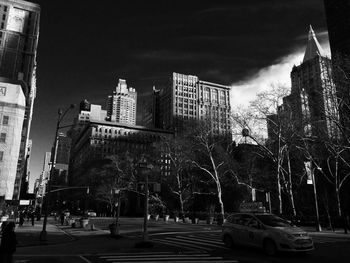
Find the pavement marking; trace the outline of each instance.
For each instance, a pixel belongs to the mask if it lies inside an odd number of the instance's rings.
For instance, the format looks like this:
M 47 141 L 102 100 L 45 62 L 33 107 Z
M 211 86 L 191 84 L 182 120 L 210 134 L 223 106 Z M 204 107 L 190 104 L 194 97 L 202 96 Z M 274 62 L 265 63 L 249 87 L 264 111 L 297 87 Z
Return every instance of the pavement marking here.
M 167 232 L 157 233 L 149 234 L 149 236 L 166 235 L 184 234 L 203 233 L 207 233 L 207 231 L 176 231 L 172 232 Z M 223 231 L 219 230 L 213 230 L 215 231 L 210 231 L 213 232 L 220 233 Z M 210 235 L 215 235 L 216 234 L 212 234 Z M 207 234 L 209 235 L 211 234 Z
M 212 256 L 206 253 L 202 254 L 194 253 L 186 253 L 176 254 L 168 252 L 159 254 L 159 252 L 152 252 L 150 253 L 133 254 L 131 253 L 119 253 L 107 256 L 99 256 L 99 258 L 103 260 L 108 262 L 129 263 L 135 262 L 146 263 L 177 263 L 181 262 L 194 263 L 236 263 L 239 261 L 232 259 L 225 259 L 220 256 Z
M 167 239 L 152 239 L 152 241 L 159 243 L 166 244 L 164 245 L 169 245 L 182 248 L 183 249 L 189 249 L 194 250 L 199 252 L 204 251 L 202 247 L 190 244 L 186 244 L 180 243 L 175 239 L 174 241 Z
M 92 261 L 88 260 L 88 259 L 81 255 L 78 256 L 84 261 L 88 263 L 92 263 Z
M 192 244 L 203 245 L 216 248 L 223 248 L 227 249 L 222 242 L 221 244 L 220 242 L 220 246 L 218 245 L 213 244 L 207 241 L 203 242 L 202 243 L 200 238 L 195 238 L 179 236 L 175 236 L 177 237 L 175 238 L 179 240 L 179 242 L 186 243 L 188 243 L 187 242 Z M 215 242 L 214 240 L 213 242 Z

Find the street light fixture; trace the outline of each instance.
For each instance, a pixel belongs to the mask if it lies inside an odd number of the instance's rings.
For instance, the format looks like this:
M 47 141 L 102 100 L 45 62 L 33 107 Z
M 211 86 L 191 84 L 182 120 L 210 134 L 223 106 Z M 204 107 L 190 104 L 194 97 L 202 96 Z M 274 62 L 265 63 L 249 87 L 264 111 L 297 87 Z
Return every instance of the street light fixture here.
M 47 194 L 46 199 L 44 205 L 44 217 L 43 226 L 42 230 L 40 234 L 40 240 L 42 241 L 46 241 L 47 239 L 47 234 L 46 229 L 48 213 L 48 204 L 50 200 L 50 181 L 53 176 L 55 168 L 56 156 L 57 147 L 58 139 L 58 135 L 59 129 L 64 128 L 69 126 L 60 126 L 61 122 L 69 110 L 73 109 L 76 105 L 72 104 L 64 111 L 63 112 L 60 108 L 58 111 L 58 116 L 55 133 L 54 141 L 53 146 L 53 150 L 51 158 L 51 165 L 49 178 L 47 180 Z

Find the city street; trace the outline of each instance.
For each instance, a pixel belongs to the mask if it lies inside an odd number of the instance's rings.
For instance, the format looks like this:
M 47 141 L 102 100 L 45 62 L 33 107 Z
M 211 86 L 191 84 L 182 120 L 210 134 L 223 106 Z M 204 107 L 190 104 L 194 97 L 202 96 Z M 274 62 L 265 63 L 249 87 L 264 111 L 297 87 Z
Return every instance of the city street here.
M 156 221 L 150 221 L 149 238 L 155 245 L 151 248 L 135 248 L 135 244 L 142 239 L 140 230 L 142 223 L 142 218 L 137 219 L 121 219 L 121 233 L 123 237 L 118 239 L 112 238 L 107 230 L 96 227 L 96 230 L 68 227 L 70 226 L 54 226 L 55 221 L 50 221 L 48 236 L 49 241 L 46 245 L 38 243 L 25 245 L 22 241 L 23 246 L 19 246 L 15 255 L 15 262 L 69 262 L 174 262 L 272 262 L 327 262 L 331 261 L 338 262 L 348 262 L 344 259 L 350 245 L 350 235 L 346 235 L 339 232 L 334 233 L 328 232 L 317 233 L 309 232 L 314 239 L 316 250 L 307 254 L 301 254 L 281 253 L 274 257 L 265 256 L 263 252 L 259 250 L 245 247 L 226 248 L 221 241 L 219 227 L 214 225 L 182 223 Z M 16 229 L 20 245 L 23 229 Z M 58 227 L 62 236 L 49 234 Z M 27 235 L 31 233 L 31 226 L 24 225 Z M 39 233 L 37 230 L 37 238 Z

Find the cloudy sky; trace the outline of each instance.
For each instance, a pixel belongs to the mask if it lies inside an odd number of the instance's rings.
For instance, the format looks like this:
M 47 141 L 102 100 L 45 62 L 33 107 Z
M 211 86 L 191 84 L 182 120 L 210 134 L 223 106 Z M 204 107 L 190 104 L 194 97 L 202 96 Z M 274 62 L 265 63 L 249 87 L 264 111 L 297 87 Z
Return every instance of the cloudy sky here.
M 233 104 L 245 104 L 254 97 L 255 92 L 264 90 L 272 83 L 285 83 L 290 85 L 289 76 L 292 66 L 300 64 L 307 40 L 308 27 L 312 25 L 323 48 L 328 51 L 328 38 L 322 0 L 265 0 L 197 1 L 189 0 L 135 1 L 103 0 L 99 1 L 79 0 L 50 1 L 46 0 L 31 0 L 40 4 L 42 9 L 38 53 L 37 91 L 31 135 L 33 142 L 33 152 L 31 160 L 31 181 L 38 177 L 41 171 L 45 152 L 50 150 L 53 140 L 58 107 L 64 108 L 73 103 L 77 104 L 85 98 L 93 103 L 105 105 L 105 99 L 114 89 L 119 78 L 126 79 L 128 84 L 137 90 L 140 101 L 150 93 L 153 85 L 160 87 L 165 86 L 173 71 L 186 74 L 198 75 L 200 79 L 232 86 Z M 67 125 L 78 112 L 73 112 L 67 119 Z

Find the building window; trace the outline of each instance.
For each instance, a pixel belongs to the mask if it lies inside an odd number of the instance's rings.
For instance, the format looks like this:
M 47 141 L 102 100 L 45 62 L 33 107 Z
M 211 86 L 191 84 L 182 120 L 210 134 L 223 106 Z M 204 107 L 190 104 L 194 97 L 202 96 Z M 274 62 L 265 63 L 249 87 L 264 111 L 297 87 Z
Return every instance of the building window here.
M 209 88 L 205 88 L 204 93 L 204 101 L 209 101 Z
M 4 152 L 2 151 L 0 151 L 0 162 L 3 161 Z
M 214 103 L 218 103 L 218 91 L 216 90 L 214 90 L 212 94 L 213 96 L 213 98 L 212 99 Z
M 9 116 L 3 116 L 3 120 L 2 124 L 4 125 L 8 125 L 9 121 Z
M 6 133 L 1 133 L 0 136 L 0 143 L 5 143 L 6 141 Z

